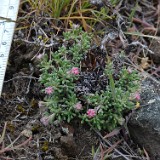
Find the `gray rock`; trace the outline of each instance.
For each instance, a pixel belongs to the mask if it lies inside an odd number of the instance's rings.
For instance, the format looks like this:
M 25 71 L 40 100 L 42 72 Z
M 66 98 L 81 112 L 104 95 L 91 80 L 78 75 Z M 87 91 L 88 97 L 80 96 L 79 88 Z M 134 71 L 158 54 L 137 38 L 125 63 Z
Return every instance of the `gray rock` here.
M 141 99 L 141 103 L 142 107 L 134 112 L 130 119 L 128 125 L 128 126 L 130 134 L 133 139 L 137 143 L 142 147 L 144 147 L 148 153 L 149 153 L 153 160 L 160 160 L 160 85 L 154 82 L 152 80 L 147 79 L 143 81 L 142 86 Z
M 150 49 L 155 53 L 150 56 L 152 57 L 154 62 L 158 64 L 160 63 L 160 51 L 159 53 L 160 47 L 160 41 L 155 39 L 155 41 L 154 39 L 150 46 Z

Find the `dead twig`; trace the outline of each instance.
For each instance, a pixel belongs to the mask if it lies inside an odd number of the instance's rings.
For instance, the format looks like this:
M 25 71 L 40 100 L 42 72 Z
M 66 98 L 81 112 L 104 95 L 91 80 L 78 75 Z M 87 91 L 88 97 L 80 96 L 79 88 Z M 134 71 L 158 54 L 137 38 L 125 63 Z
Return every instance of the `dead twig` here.
M 94 130 L 96 133 L 102 140 L 104 142 L 110 147 L 112 147 L 112 145 L 108 140 L 104 139 L 104 137 L 99 133 L 101 132 L 99 132 L 95 130 Z M 114 148 L 113 150 L 122 157 L 126 160 L 130 160 L 127 156 L 120 152 L 118 149 Z
M 58 44 L 53 42 L 53 40 L 50 44 L 46 44 L 42 42 L 39 42 L 39 43 L 35 41 L 30 41 L 23 39 L 14 39 L 15 42 L 18 41 L 24 42 L 30 44 L 43 47 L 48 48 L 53 47 L 57 45 Z
M 31 76 L 17 76 L 13 78 L 3 82 L 6 83 L 7 83 L 16 79 L 26 78 L 29 79 L 34 79 L 39 80 L 39 78 Z
M 133 22 L 139 23 L 143 25 L 145 27 L 154 27 L 152 25 L 146 22 L 141 20 L 142 19 L 136 18 L 131 19 L 133 20 Z
M 27 140 L 20 144 L 13 147 L 9 147 L 12 145 L 14 145 L 12 144 L 16 142 L 15 141 L 11 144 L 5 148 L 1 150 L 0 149 L 0 154 L 4 153 L 4 152 L 13 150 L 18 149 L 21 147 L 26 145 L 32 138 L 33 137 L 29 137 Z M 18 136 L 18 139 L 16 137 L 16 141 L 21 137 Z
M 107 153 L 108 155 L 111 151 L 112 153 L 112 149 L 113 151 L 117 145 L 123 141 L 121 140 L 118 141 L 106 150 L 104 153 L 105 155 Z
M 144 154 L 145 152 L 146 158 L 148 160 L 150 160 L 149 156 L 146 150 L 144 149 L 146 148 L 143 148 Z
M 7 122 L 5 122 L 4 128 L 2 134 L 2 136 L 0 138 L 0 144 L 3 142 L 5 135 L 7 124 Z
M 153 54 L 155 53 L 151 50 L 145 45 L 138 41 L 134 41 L 136 42 L 133 42 L 127 45 L 130 46 L 141 46 L 143 50 L 144 49 L 148 51 L 148 53 Z
M 153 76 L 146 72 L 141 68 L 137 65 L 132 62 L 129 58 L 126 58 L 129 63 L 137 70 L 141 72 L 141 74 L 144 78 L 148 78 L 154 81 L 155 83 L 160 85 L 160 82 L 155 78 Z M 127 64 L 126 61 L 125 63 Z
M 17 142 L 20 137 L 21 137 L 22 133 L 10 144 L 6 147 L 4 147 L 4 142 L 3 144 L 5 135 L 7 124 L 7 122 L 5 122 L 4 128 L 2 134 L 2 135 L 0 139 L 0 144 L 2 144 L 0 151 L 0 157 L 1 159 L 12 160 L 12 158 L 2 156 L 2 154 L 8 151 L 10 151 L 21 148 L 21 147 L 26 145 L 32 138 L 32 136 L 30 136 L 27 140 L 20 144 L 15 146 L 12 146 L 16 143 L 14 142 Z

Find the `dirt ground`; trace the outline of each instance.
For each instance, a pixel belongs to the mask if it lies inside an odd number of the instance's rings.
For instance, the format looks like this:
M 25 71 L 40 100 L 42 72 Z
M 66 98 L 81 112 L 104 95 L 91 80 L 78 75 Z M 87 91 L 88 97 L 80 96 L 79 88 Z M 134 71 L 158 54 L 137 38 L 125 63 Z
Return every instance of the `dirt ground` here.
M 7 122 L 6 129 L 6 133 L 4 142 L 5 148 L 9 145 L 18 137 L 19 137 L 14 144 L 14 146 L 23 144 L 14 150 L 8 151 L 3 154 L 4 157 L 9 157 L 17 160 L 20 159 L 30 160 L 41 159 L 50 160 L 54 159 L 58 160 L 77 159 L 85 159 L 87 160 L 92 159 L 91 152 L 91 148 L 98 145 L 98 139 L 95 133 L 90 130 L 88 126 L 82 126 L 78 120 L 76 120 L 70 124 L 64 123 L 62 124 L 56 120 L 53 125 L 45 126 L 40 122 L 41 114 L 44 112 L 45 108 L 39 108 L 38 103 L 44 96 L 41 92 L 41 86 L 37 81 L 36 76 L 29 68 L 28 62 L 21 61 L 19 56 L 15 55 L 17 51 L 11 54 L 10 63 L 7 69 L 3 91 L 2 96 L 0 100 L 0 123 L 1 121 L 0 132 L 2 133 L 4 126 L 5 122 Z M 32 137 L 27 144 L 24 143 L 30 138 L 31 135 Z M 15 61 L 19 61 L 18 65 Z M 12 56 L 15 57 L 12 61 Z

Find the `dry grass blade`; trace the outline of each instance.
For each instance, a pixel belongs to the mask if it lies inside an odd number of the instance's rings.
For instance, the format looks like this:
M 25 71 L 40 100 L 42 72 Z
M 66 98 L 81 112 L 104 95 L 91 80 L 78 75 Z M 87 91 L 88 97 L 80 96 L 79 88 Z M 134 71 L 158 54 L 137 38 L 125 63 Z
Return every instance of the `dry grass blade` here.
M 66 26 L 67 28 L 69 20 L 71 15 L 73 11 L 73 9 L 75 5 L 78 1 L 79 0 L 74 0 L 72 4 L 71 5 L 67 19 Z
M 124 34 L 137 36 L 142 37 L 155 39 L 160 40 L 160 38 L 156 36 L 146 35 L 139 32 L 124 32 Z
M 82 25 L 87 32 L 86 27 L 90 28 L 88 29 L 89 31 L 93 28 L 89 26 L 93 26 L 97 23 L 101 23 L 103 24 L 108 19 L 112 19 L 112 17 L 107 15 L 109 13 L 105 11 L 108 10 L 104 7 L 101 7 L 104 9 L 98 10 L 96 6 L 92 5 L 89 1 L 85 0 L 79 0 L 81 1 L 75 0 L 47 0 L 22 0 L 21 5 L 22 5 L 24 9 L 21 8 L 20 11 L 21 17 L 18 18 L 18 22 L 20 22 L 20 25 L 17 30 L 26 29 L 29 27 L 25 27 L 29 25 L 31 26 L 30 22 L 31 18 L 36 24 L 37 22 L 37 17 L 41 18 L 43 17 L 52 19 L 52 24 L 57 27 L 59 28 L 59 22 L 63 23 L 65 27 L 66 28 L 71 26 L 68 26 L 70 20 L 74 20 L 73 23 L 77 23 L 76 19 L 77 21 L 78 19 L 78 23 Z
M 32 138 L 33 137 L 29 137 L 27 140 L 20 144 L 16 146 L 12 147 L 15 142 L 20 138 L 20 134 L 16 139 L 17 140 L 15 140 L 8 146 L 7 147 L 0 150 L 0 154 L 5 153 L 3 152 L 14 150 L 26 145 Z
M 144 147 L 143 150 L 146 156 L 146 160 L 150 160 L 150 158 L 146 150 L 145 149 Z
M 83 18 L 82 13 L 83 12 L 79 11 L 78 12 L 80 16 L 81 18 L 82 16 L 82 22 L 83 28 L 86 30 L 84 31 L 91 32 L 93 28 L 90 27 L 87 23 L 85 19 Z M 80 10 L 81 8 L 81 3 L 80 5 Z
M 15 146 L 12 145 L 16 143 L 14 142 L 17 142 L 19 138 L 20 138 L 22 134 L 20 134 L 11 144 L 6 147 L 5 148 L 2 144 L 2 148 L 0 150 L 0 155 L 7 151 L 9 151 L 20 148 L 20 147 L 24 146 L 31 140 L 32 136 L 27 139 L 27 140 L 20 144 Z M 7 123 L 6 121 L 4 127 L 1 138 L 0 139 L 0 144 L 3 143 L 6 131 Z M 5 157 L 0 157 L 1 158 L 7 158 Z
M 104 139 L 107 138 L 112 137 L 118 134 L 119 134 L 120 130 L 120 128 L 116 129 L 115 129 L 111 132 L 105 136 L 104 135 Z
M 118 141 L 110 147 L 103 153 L 108 154 L 113 151 L 118 144 L 122 142 L 122 140 L 120 140 Z
M 108 141 L 105 139 L 104 138 L 101 134 L 101 133 L 95 130 L 93 130 L 97 133 L 98 137 L 99 135 L 102 140 L 103 140 L 104 144 L 105 142 L 107 146 L 112 147 L 112 144 Z M 124 158 L 124 160 L 130 160 L 127 156 L 122 153 L 117 149 L 114 147 L 113 150 L 118 154 Z
M 7 124 L 7 123 L 6 121 L 4 127 L 1 138 L 0 139 L 0 144 L 3 142 L 6 130 Z
M 104 150 L 102 146 L 102 144 L 100 144 L 100 154 L 101 160 L 103 160 L 104 156 Z

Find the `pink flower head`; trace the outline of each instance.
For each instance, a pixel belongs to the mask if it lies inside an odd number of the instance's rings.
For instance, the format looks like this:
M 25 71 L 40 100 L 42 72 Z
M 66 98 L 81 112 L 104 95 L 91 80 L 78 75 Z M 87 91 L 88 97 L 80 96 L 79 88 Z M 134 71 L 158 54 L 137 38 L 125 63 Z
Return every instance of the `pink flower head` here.
M 49 95 L 51 95 L 53 92 L 53 87 L 49 86 L 50 87 L 45 88 L 45 93 Z
M 50 118 L 47 116 L 45 116 L 40 119 L 40 120 L 43 125 L 47 126 L 49 123 Z
M 96 110 L 94 109 L 88 109 L 87 114 L 88 117 L 91 118 L 95 116 L 96 116 Z
M 69 73 L 76 75 L 80 74 L 79 73 L 79 68 L 75 67 L 73 67 L 70 71 Z
M 44 54 L 40 54 L 35 57 L 40 60 L 41 59 L 43 59 L 41 58 L 45 55 Z
M 134 97 L 138 102 L 140 99 L 140 95 L 137 91 L 134 96 Z
M 132 69 L 131 68 L 127 68 L 128 73 L 131 74 L 132 73 Z
M 39 101 L 38 104 L 39 108 L 44 107 L 45 103 L 43 101 Z
M 75 109 L 79 111 L 80 110 L 82 110 L 82 105 L 79 101 L 74 107 Z
M 40 120 L 42 124 L 46 126 L 49 125 L 50 122 L 53 121 L 54 117 L 55 119 L 55 114 L 50 114 L 52 115 L 42 117 Z

